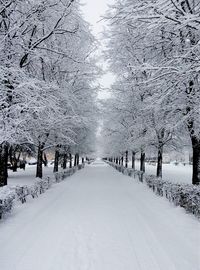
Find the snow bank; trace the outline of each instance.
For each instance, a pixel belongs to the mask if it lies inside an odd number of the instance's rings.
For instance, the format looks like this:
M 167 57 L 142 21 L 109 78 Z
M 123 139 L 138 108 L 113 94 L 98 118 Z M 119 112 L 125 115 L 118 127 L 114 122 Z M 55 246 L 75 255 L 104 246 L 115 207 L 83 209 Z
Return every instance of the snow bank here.
M 184 165 L 180 163 L 177 165 L 176 165 L 172 163 L 168 164 L 163 164 L 163 174 L 162 179 L 174 183 L 180 183 L 191 184 L 192 174 L 192 165 L 187 164 L 185 165 Z M 158 163 L 152 164 L 146 162 L 145 164 L 145 168 L 146 174 L 156 176 L 157 164 Z M 135 168 L 136 170 L 140 170 L 140 163 L 137 159 L 135 163 Z M 132 166 L 132 162 L 130 161 L 128 165 L 130 169 Z
M 62 181 L 66 178 L 72 175 L 78 170 L 84 168 L 84 164 L 82 164 L 75 167 L 59 172 L 54 174 L 55 178 L 47 177 L 43 179 L 37 179 L 33 185 L 29 186 L 24 185 L 24 186 L 9 187 L 7 186 L 0 188 L 0 219 L 6 214 L 10 212 L 12 209 L 16 201 L 21 201 L 19 202 L 24 203 L 26 202 L 28 197 L 36 198 L 37 197 L 41 194 L 43 193 L 50 188 L 53 183 L 58 183 Z
M 145 182 L 149 188 L 151 188 L 157 195 L 165 197 L 171 202 L 175 204 L 177 206 L 183 207 L 186 211 L 193 214 L 197 217 L 200 218 L 200 186 L 196 186 L 189 184 L 184 184 L 172 183 L 168 181 L 163 180 L 154 176 L 155 175 L 148 175 L 140 171 L 135 170 L 131 169 L 128 169 L 119 165 L 110 162 L 106 162 L 110 165 L 120 172 L 121 172 L 126 175 L 136 178 L 141 182 Z
M 35 182 L 36 165 L 26 165 L 26 169 L 24 170 L 19 170 L 16 172 L 11 171 L 13 170 L 8 170 L 8 186 L 26 186 L 32 186 Z M 49 165 L 47 166 L 49 167 L 43 166 L 43 173 L 44 177 L 50 176 L 48 177 L 53 177 L 53 166 Z

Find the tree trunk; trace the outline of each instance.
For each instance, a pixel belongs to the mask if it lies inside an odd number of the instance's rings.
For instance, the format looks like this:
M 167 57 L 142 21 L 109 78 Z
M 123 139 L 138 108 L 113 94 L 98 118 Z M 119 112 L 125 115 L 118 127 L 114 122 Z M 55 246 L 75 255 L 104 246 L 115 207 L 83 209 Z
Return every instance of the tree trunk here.
M 136 170 L 135 169 L 135 156 L 136 154 L 133 150 L 132 153 L 132 169 Z
M 17 172 L 17 159 L 15 157 L 13 161 L 13 167 L 12 165 L 13 172 Z
M 191 138 L 192 142 L 193 156 L 193 169 L 192 184 L 195 185 L 200 185 L 200 138 L 199 140 L 196 136 L 192 136 Z
M 192 184 L 195 185 L 200 185 L 200 137 L 197 137 L 196 133 L 195 135 L 196 129 L 195 131 L 195 126 L 199 124 L 196 123 L 195 125 L 195 119 L 191 116 L 190 116 L 187 122 L 188 129 L 190 133 L 191 143 L 192 141 L 193 157 L 193 167 Z M 193 105 L 194 91 L 193 93 L 194 87 L 194 82 L 195 81 L 191 80 L 189 82 L 189 86 L 190 87 L 186 88 L 187 100 L 187 104 L 186 113 L 189 115 L 193 115 L 192 112 L 194 110 Z M 194 39 L 190 41 L 195 44 L 196 41 Z
M 63 158 L 63 164 L 62 165 L 63 169 L 66 169 L 67 167 L 67 160 L 68 156 L 67 153 L 64 153 Z
M 56 147 L 55 154 L 54 164 L 54 168 L 53 172 L 56 173 L 54 172 L 58 172 L 59 159 L 60 153 L 59 154 L 59 149 L 60 148 Z
M 37 178 L 41 178 L 42 180 L 43 174 L 42 166 L 43 162 L 43 151 L 44 145 L 40 143 L 39 142 L 38 150 L 37 159 L 37 163 L 36 176 Z
M 48 162 L 47 157 L 45 151 L 43 154 L 43 163 L 46 168 L 48 164 Z
M 74 167 L 78 166 L 77 165 L 77 154 L 75 154 L 74 157 Z
M 145 152 L 143 151 L 141 151 L 141 155 L 140 166 L 140 171 L 145 172 Z
M 8 154 L 8 145 L 6 144 L 4 144 L 0 146 L 0 187 L 7 185 L 8 172 L 7 170 Z
M 190 133 L 191 143 L 192 141 L 193 157 L 193 167 L 192 184 L 195 185 L 200 185 L 200 137 L 197 137 L 195 133 L 194 126 L 194 119 L 189 119 L 187 125 L 188 123 L 188 129 Z M 187 109 L 188 114 L 189 112 L 190 114 L 191 109 L 189 106 Z
M 70 152 L 69 155 L 69 168 L 72 168 L 72 156 Z
M 122 155 L 121 160 L 121 166 L 125 165 L 123 164 L 124 162 L 124 157 Z
M 128 168 L 128 151 L 126 151 L 125 162 L 125 167 Z
M 20 152 L 17 158 L 16 156 L 16 152 L 15 152 L 17 149 L 14 151 L 13 160 L 13 172 L 17 172 L 19 160 L 20 160 Z
M 84 164 L 84 157 L 82 157 L 82 164 Z
M 80 161 L 79 156 L 79 154 L 77 154 L 77 166 L 78 166 Z
M 163 145 L 159 145 L 158 149 L 158 153 L 157 166 L 157 177 L 163 178 L 162 177 L 162 171 L 163 157 Z

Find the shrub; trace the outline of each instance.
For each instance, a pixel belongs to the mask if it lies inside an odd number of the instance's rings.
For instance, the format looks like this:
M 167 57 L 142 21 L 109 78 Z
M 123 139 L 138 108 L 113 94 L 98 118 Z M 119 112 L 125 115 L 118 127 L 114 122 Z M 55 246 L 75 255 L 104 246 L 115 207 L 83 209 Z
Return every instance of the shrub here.
M 162 180 L 162 179 L 152 175 L 147 175 L 140 171 L 135 171 L 132 169 L 128 169 L 123 167 L 107 161 L 107 163 L 116 169 L 124 174 L 135 178 L 137 177 L 140 182 L 146 182 L 147 186 L 154 191 L 157 195 L 166 197 L 169 201 L 173 203 L 177 206 L 183 207 L 188 213 L 193 213 L 196 217 L 200 218 L 200 186 L 195 186 L 191 184 L 184 184 L 170 183 L 172 182 Z
M 7 187 L 2 187 L 0 190 L 0 219 L 1 219 L 3 215 L 11 211 L 13 207 L 15 196 L 15 190 L 14 192 L 11 188 Z
M 37 179 L 33 185 L 31 186 L 16 186 L 15 188 L 5 187 L 0 188 L 0 219 L 1 219 L 3 215 L 11 211 L 13 207 L 14 203 L 14 201 L 21 201 L 19 202 L 24 203 L 27 201 L 27 197 L 30 196 L 33 198 L 35 198 L 49 189 L 54 182 L 58 183 L 62 181 L 66 178 L 72 175 L 78 170 L 84 168 L 85 164 L 81 164 L 76 167 L 70 168 L 54 174 L 55 178 L 55 180 L 49 177 L 47 177 L 43 179 Z

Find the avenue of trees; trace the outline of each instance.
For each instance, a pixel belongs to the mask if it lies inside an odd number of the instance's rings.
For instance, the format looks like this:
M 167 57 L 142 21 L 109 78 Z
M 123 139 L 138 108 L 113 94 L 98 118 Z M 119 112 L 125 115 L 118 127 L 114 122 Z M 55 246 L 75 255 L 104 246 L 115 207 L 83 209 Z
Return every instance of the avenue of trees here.
M 167 149 L 181 148 L 185 145 L 191 145 L 193 153 L 193 184 L 200 184 L 200 75 L 200 0 L 116 0 L 115 4 L 111 6 L 105 18 L 109 24 L 105 37 L 107 44 L 105 55 L 110 65 L 111 70 L 116 74 L 117 79 L 112 88 L 112 97 L 105 103 L 105 118 L 103 132 L 106 144 L 105 153 L 117 163 L 123 162 L 122 156 L 126 156 L 128 151 L 132 153 L 132 167 L 134 167 L 135 154 L 139 152 L 141 156 L 141 170 L 145 172 L 145 154 L 154 149 L 157 153 L 157 176 L 162 178 L 162 170 L 163 152 Z
M 69 0 L 0 0 L 0 186 L 7 185 L 7 167 L 8 159 L 14 167 L 20 154 L 36 152 L 37 162 L 37 169 L 36 176 L 42 178 L 42 163 L 46 163 L 45 152 L 49 149 L 55 149 L 55 162 L 54 171 L 58 171 L 58 158 L 62 157 L 64 169 L 66 166 L 67 157 L 70 161 L 72 167 L 72 155 L 75 155 L 74 161 L 76 166 L 79 161 L 79 157 L 93 150 L 91 141 L 94 141 L 96 129 L 95 109 L 96 90 L 93 83 L 97 75 L 98 71 L 91 56 L 96 46 L 95 41 L 90 32 L 89 27 L 82 17 L 79 7 L 79 1 Z

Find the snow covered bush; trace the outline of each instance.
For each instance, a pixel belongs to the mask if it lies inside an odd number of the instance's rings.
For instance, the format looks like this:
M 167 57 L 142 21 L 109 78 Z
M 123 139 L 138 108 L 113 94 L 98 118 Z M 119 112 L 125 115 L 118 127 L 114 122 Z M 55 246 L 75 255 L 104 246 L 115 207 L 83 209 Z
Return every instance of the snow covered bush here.
M 141 182 L 145 182 L 149 188 L 153 190 L 156 194 L 160 196 L 165 197 L 171 202 L 175 204 L 177 206 L 183 207 L 188 213 L 193 213 L 196 217 L 200 218 L 200 186 L 196 186 L 189 184 L 184 184 L 172 183 L 168 181 L 165 181 L 153 175 L 147 175 L 143 172 L 125 168 L 119 165 L 117 165 L 111 162 L 106 162 L 110 165 L 120 172 L 121 172 L 126 175 L 136 178 Z
M 84 168 L 84 164 L 81 164 L 79 165 L 69 169 L 63 170 L 64 171 L 54 173 L 55 177 L 56 183 L 58 183 L 62 181 L 66 178 L 74 174 L 76 171 L 81 169 Z
M 16 197 L 17 199 L 23 203 L 27 202 L 26 201 L 26 197 L 30 194 L 30 188 L 27 186 L 17 186 L 15 189 Z
M 177 206 L 183 207 L 187 212 L 192 213 L 196 216 L 200 218 L 200 188 L 199 186 L 195 186 L 188 184 L 179 184 L 169 182 L 155 177 L 156 176 L 151 176 L 145 175 L 145 181 L 150 188 L 157 194 L 165 197 L 171 202 L 172 202 Z
M 152 175 L 145 175 L 145 181 L 149 188 L 150 188 L 158 195 L 163 196 L 164 192 L 163 193 L 163 189 L 165 182 L 165 181 Z
M 105 162 L 107 163 L 114 168 L 120 172 L 122 171 L 122 166 L 108 161 Z
M 1 220 L 2 216 L 11 211 L 13 207 L 15 201 L 19 201 L 23 204 L 27 202 L 27 199 L 30 195 L 33 199 L 46 192 L 46 190 L 50 189 L 53 183 L 58 183 L 65 179 L 66 178 L 74 174 L 78 170 L 83 169 L 85 165 L 84 163 L 75 167 L 58 172 L 54 174 L 55 178 L 47 177 L 43 179 L 36 179 L 35 183 L 31 186 L 20 186 L 12 187 L 12 188 L 7 186 L 0 188 L 0 218 Z
M 33 199 L 37 197 L 38 197 L 39 193 L 39 187 L 36 183 L 29 188 L 30 192 L 30 196 L 31 195 Z
M 39 197 L 38 196 L 38 195 L 43 193 L 50 188 L 54 180 L 49 177 L 44 178 L 46 179 L 37 179 L 33 185 L 31 186 L 17 186 L 15 189 L 15 198 L 23 203 L 24 203 L 27 201 L 27 197 L 30 196 L 33 198 Z
M 85 167 L 85 163 L 81 164 L 78 165 L 78 170 L 80 170 L 84 168 Z
M 4 187 L 0 189 L 0 219 L 1 219 L 3 215 L 9 212 L 10 212 L 13 207 L 13 205 L 15 197 L 15 193 L 12 188 L 6 187 Z
M 187 184 L 176 184 L 168 182 L 165 182 L 163 186 L 163 193 L 166 198 L 167 198 L 177 206 L 180 206 L 184 208 L 187 212 L 192 213 L 199 218 L 200 218 L 200 187 Z
M 40 195 L 41 194 L 43 193 L 51 187 L 52 181 L 52 179 L 50 182 L 50 177 L 48 177 L 44 179 L 37 179 L 35 185 L 37 191 L 38 189 Z

